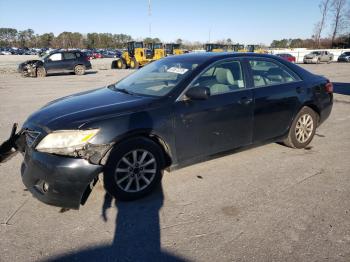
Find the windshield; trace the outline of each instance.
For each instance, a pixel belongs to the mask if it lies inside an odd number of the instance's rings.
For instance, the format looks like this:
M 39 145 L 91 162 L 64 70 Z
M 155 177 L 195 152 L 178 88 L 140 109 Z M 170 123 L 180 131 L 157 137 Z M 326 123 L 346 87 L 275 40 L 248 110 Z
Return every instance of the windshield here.
M 50 54 L 51 56 L 51 53 L 47 53 L 40 57 L 41 61 L 42 60 L 46 59 Z
M 190 61 L 187 59 L 169 58 L 165 58 L 152 63 L 139 70 L 112 86 L 112 89 L 121 91 L 126 93 L 150 96 L 165 96 L 172 90 L 199 65 L 199 61 Z

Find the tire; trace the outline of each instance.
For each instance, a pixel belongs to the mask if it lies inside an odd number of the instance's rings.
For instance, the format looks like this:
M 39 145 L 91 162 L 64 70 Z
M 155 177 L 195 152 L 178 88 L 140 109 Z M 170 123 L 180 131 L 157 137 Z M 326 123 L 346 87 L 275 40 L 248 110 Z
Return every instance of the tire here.
M 85 73 L 85 66 L 81 65 L 76 65 L 74 69 L 75 76 L 76 75 L 84 75 Z
M 108 159 L 104 173 L 104 186 L 107 192 L 119 200 L 129 201 L 138 199 L 152 192 L 160 182 L 162 177 L 164 165 L 164 157 L 160 146 L 151 140 L 139 137 L 141 138 L 134 138 L 117 145 L 112 151 Z M 136 151 L 136 162 L 135 160 L 135 153 Z
M 37 68 L 36 72 L 36 76 L 39 77 L 46 77 L 46 71 L 44 67 L 41 66 Z
M 126 64 L 124 60 L 125 59 L 118 59 L 116 62 L 117 69 L 126 69 Z
M 288 136 L 283 142 L 288 147 L 301 149 L 308 146 L 312 140 L 315 134 L 318 122 L 318 115 L 315 111 L 310 108 L 305 106 L 299 112 L 296 116 L 289 131 Z
M 130 68 L 133 69 L 138 69 L 139 68 L 139 64 L 135 58 L 131 58 L 130 63 Z
M 113 60 L 115 61 L 112 61 L 111 65 L 111 69 L 117 69 L 117 60 Z

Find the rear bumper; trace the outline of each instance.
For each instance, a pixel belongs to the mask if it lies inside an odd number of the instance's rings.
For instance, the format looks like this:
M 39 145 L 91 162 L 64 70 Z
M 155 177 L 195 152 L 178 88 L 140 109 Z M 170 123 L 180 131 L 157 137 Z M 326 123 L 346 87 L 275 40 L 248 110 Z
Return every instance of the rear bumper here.
M 35 198 L 47 204 L 61 207 L 77 209 L 79 208 L 84 195 L 85 191 L 89 192 L 89 185 L 94 182 L 100 172 L 102 172 L 102 166 L 98 165 L 90 164 L 87 160 L 53 155 L 35 151 L 28 148 L 24 154 L 24 160 L 21 169 L 22 181 Z
M 325 104 L 324 104 L 322 109 L 320 113 L 319 125 L 321 125 L 330 115 L 332 110 L 333 104 L 333 94 L 329 94 L 330 98 L 329 102 L 328 102 Z
M 312 63 L 317 63 L 318 62 L 318 58 L 304 58 L 303 61 L 305 64 Z

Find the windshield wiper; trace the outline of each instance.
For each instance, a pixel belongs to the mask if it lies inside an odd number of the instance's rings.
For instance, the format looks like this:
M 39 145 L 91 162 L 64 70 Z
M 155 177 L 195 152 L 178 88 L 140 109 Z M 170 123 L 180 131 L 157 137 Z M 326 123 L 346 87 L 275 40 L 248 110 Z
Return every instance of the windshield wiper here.
M 126 94 L 132 95 L 136 94 L 124 88 L 117 88 L 113 85 L 109 85 L 111 86 L 108 86 L 108 88 L 115 90 L 119 92 L 125 93 Z
M 115 90 L 123 93 L 132 95 L 133 93 L 124 88 L 115 88 Z

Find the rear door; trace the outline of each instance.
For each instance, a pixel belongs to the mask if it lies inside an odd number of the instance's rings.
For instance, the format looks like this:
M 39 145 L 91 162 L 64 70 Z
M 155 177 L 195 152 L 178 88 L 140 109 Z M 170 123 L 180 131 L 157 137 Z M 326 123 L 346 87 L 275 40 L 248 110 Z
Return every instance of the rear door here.
M 74 69 L 76 62 L 77 59 L 75 53 L 71 52 L 65 52 L 63 53 L 62 70 L 66 71 L 70 71 L 74 70 Z
M 285 66 L 274 59 L 264 58 L 249 58 L 248 63 L 255 87 L 254 92 L 255 105 L 254 112 L 253 142 L 261 142 L 284 135 L 288 130 L 297 111 L 300 106 L 300 101 L 302 98 L 304 90 L 302 86 L 302 81 L 295 73 Z
M 183 96 L 174 104 L 175 122 L 176 149 L 179 161 L 182 162 L 192 158 L 209 155 L 243 146 L 251 143 L 252 137 L 253 112 L 252 89 L 246 88 L 246 78 L 244 74 L 242 65 L 240 60 L 231 59 L 223 61 L 217 62 L 206 70 L 191 84 L 189 88 L 199 86 L 208 87 L 212 93 L 207 100 L 190 100 Z

